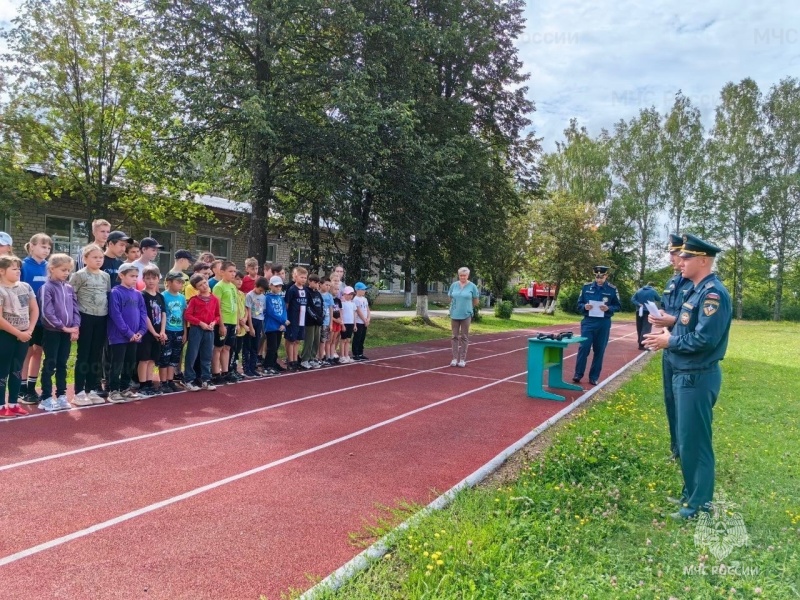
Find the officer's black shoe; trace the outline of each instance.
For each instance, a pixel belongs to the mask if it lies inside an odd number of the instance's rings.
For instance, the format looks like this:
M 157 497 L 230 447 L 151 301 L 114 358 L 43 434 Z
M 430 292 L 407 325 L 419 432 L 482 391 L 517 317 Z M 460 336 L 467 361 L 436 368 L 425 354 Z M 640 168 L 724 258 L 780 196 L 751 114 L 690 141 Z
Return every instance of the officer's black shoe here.
M 595 380 L 591 380 L 590 378 L 589 383 L 592 385 L 596 385 L 599 383 Z
M 678 454 L 673 452 L 667 459 L 667 462 L 675 462 L 679 461 L 680 458 Z
M 580 383 L 581 379 L 580 377 L 573 377 L 572 380 L 575 383 Z

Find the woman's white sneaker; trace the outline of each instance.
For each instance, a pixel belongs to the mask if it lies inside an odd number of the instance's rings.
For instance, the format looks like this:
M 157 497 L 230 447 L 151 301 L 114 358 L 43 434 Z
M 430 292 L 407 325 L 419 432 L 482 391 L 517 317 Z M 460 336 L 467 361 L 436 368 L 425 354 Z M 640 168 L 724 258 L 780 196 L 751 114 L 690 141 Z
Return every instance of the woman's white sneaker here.
M 466 366 L 466 362 L 462 360 L 457 363 L 457 366 L 463 368 Z

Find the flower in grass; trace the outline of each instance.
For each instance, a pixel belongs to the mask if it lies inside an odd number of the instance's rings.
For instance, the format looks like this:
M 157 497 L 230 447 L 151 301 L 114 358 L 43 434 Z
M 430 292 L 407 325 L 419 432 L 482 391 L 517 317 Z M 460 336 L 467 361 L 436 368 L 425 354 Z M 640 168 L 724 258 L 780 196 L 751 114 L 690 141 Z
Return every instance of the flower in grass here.
M 762 593 L 762 589 L 761 587 L 757 587 L 753 589 L 754 593 L 754 594 L 759 595 Z

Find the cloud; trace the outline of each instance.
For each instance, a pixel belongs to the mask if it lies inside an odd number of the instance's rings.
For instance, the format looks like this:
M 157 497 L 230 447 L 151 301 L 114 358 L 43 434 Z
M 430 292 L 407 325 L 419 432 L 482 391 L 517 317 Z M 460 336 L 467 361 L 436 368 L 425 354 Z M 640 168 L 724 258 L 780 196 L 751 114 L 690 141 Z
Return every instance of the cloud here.
M 720 90 L 726 82 L 752 77 L 765 92 L 782 78 L 793 75 L 800 60 L 800 24 L 800 13 L 800 7 L 785 0 L 767 4 L 752 4 L 741 1 L 708 0 L 704 2 L 656 0 L 646 4 L 629 0 L 597 0 L 590 4 L 577 0 L 537 0 L 528 4 L 526 11 L 527 27 L 517 44 L 526 71 L 530 72 L 529 96 L 538 106 L 533 121 L 537 136 L 544 137 L 545 150 L 553 150 L 570 118 L 575 117 L 594 134 L 622 119 L 630 119 L 642 108 L 653 105 L 663 114 L 670 109 L 676 93 L 681 89 L 701 111 L 706 128 L 711 126 Z

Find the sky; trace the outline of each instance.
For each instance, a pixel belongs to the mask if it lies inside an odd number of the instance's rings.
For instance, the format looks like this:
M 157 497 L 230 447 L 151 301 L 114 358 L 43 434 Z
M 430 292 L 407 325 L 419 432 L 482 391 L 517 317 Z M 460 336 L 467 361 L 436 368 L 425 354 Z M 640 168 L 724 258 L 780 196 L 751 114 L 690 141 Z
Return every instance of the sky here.
M 781 79 L 788 76 L 800 76 L 800 3 L 781 0 L 755 3 L 742 0 L 652 0 L 646 2 L 627 0 L 528 0 L 525 12 L 528 27 L 516 44 L 525 69 L 530 75 L 528 96 L 537 104 L 532 126 L 546 151 L 552 151 L 572 116 L 594 136 L 603 128 L 611 130 L 617 121 L 635 116 L 642 107 L 654 106 L 663 114 L 669 110 L 679 89 L 700 109 L 707 129 L 712 124 L 714 110 L 722 85 L 752 77 L 764 93 Z M 21 0 L 0 0 L 0 27 L 5 27 L 15 15 Z

